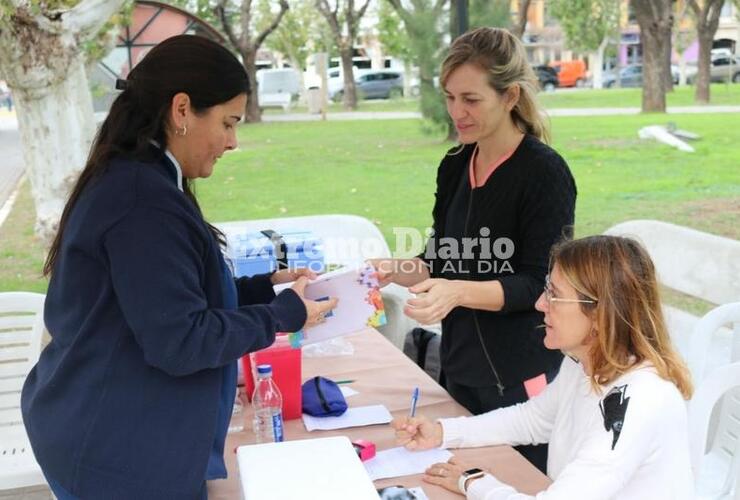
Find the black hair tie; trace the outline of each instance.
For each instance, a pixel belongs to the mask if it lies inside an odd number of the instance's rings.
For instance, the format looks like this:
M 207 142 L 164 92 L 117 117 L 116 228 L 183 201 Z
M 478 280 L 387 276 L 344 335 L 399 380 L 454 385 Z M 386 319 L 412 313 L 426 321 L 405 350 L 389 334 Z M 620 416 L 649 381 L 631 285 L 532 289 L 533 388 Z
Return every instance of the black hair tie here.
M 116 90 L 126 91 L 129 87 L 129 83 L 128 80 L 122 79 L 116 79 L 115 86 Z

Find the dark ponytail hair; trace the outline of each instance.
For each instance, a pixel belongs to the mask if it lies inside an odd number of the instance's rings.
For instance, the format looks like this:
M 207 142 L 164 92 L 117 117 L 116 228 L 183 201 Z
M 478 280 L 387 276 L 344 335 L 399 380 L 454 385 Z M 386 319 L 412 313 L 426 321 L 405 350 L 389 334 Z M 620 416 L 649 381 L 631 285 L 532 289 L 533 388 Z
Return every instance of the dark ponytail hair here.
M 167 147 L 167 134 L 168 116 L 173 96 L 182 92 L 189 96 L 194 113 L 203 113 L 213 106 L 226 102 L 241 94 L 249 94 L 250 82 L 242 64 L 226 48 L 215 42 L 200 36 L 180 35 L 165 40 L 150 50 L 132 70 L 125 81 L 120 82 L 123 91 L 114 101 L 93 142 L 87 162 L 78 179 L 63 210 L 58 229 L 47 256 L 43 270 L 45 276 L 50 275 L 58 256 L 66 223 L 72 209 L 89 182 L 103 173 L 112 157 L 122 157 L 144 160 L 154 160 L 151 144 L 152 140 L 157 141 L 164 151 Z M 200 211 L 189 179 L 183 179 L 183 189 L 186 195 L 196 207 Z M 218 229 L 208 224 L 219 243 L 224 244 L 224 236 Z

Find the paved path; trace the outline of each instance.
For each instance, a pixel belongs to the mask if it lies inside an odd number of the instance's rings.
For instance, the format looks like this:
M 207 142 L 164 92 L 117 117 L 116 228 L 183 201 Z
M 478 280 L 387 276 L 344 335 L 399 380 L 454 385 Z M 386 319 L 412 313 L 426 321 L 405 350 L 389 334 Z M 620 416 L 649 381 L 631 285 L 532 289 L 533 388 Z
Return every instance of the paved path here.
M 17 186 L 20 179 L 25 170 L 23 160 L 19 134 L 15 117 L 4 110 L 0 112 L 0 210 Z

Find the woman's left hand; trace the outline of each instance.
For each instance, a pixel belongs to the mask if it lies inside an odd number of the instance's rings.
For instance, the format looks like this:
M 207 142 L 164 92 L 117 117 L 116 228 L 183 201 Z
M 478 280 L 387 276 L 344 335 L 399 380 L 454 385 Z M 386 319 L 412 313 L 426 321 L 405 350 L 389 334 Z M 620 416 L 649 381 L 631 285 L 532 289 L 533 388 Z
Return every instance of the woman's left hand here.
M 270 279 L 273 285 L 293 282 L 303 276 L 307 277 L 310 280 L 315 280 L 318 275 L 313 271 L 307 268 L 302 268 L 298 269 L 286 269 L 277 271 L 271 275 Z
M 459 459 L 453 456 L 445 463 L 437 463 L 432 465 L 426 469 L 423 477 L 423 481 L 443 487 L 455 493 L 461 493 L 458 487 L 459 479 L 464 471 L 472 468 L 472 466 L 463 464 Z
M 451 310 L 462 303 L 464 282 L 460 281 L 443 279 L 427 279 L 409 288 L 411 293 L 424 295 L 408 300 L 403 313 L 422 324 L 435 324 L 448 315 Z

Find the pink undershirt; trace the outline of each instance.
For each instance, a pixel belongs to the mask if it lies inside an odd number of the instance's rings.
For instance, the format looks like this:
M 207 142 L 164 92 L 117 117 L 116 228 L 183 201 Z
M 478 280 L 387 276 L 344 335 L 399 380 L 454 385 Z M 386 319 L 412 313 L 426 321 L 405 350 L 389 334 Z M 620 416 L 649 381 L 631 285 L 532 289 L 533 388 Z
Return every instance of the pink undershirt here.
M 476 185 L 475 176 L 475 161 L 477 157 L 479 149 L 478 144 L 476 147 L 471 158 L 469 166 L 469 175 L 471 190 L 485 185 L 492 173 L 503 163 L 510 158 L 519 146 L 521 142 L 520 140 L 515 147 L 510 151 L 502 156 L 496 161 L 491 164 L 486 170 L 485 174 L 481 183 Z

